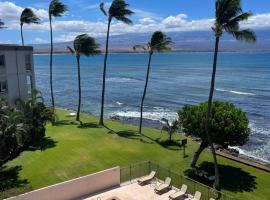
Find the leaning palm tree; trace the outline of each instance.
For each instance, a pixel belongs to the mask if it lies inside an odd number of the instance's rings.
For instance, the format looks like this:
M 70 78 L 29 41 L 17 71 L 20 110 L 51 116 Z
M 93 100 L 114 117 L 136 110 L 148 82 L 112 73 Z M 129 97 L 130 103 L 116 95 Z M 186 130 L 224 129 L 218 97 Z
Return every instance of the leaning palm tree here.
M 24 46 L 23 28 L 23 25 L 26 24 L 30 24 L 34 23 L 35 24 L 39 24 L 40 22 L 40 20 L 32 10 L 33 9 L 27 8 L 25 8 L 22 12 L 20 18 L 20 22 L 21 34 L 22 46 Z
M 106 42 L 106 48 L 104 61 L 103 78 L 102 95 L 101 104 L 101 108 L 100 119 L 99 124 L 103 126 L 104 124 L 103 117 L 104 119 L 104 100 L 105 96 L 106 80 L 107 61 L 108 53 L 109 39 L 111 23 L 114 18 L 126 24 L 131 25 L 132 23 L 132 21 L 126 16 L 130 16 L 135 13 L 128 9 L 129 4 L 128 4 L 123 0 L 113 0 L 108 12 L 104 10 L 104 3 L 102 3 L 100 4 L 100 8 L 103 14 L 107 17 L 108 21 L 107 35 Z
M 153 33 L 151 40 L 147 45 L 147 47 L 145 47 L 141 45 L 136 45 L 132 48 L 135 50 L 139 49 L 147 50 L 149 54 L 148 68 L 147 69 L 146 80 L 143 94 L 140 107 L 140 116 L 139 133 L 142 133 L 142 128 L 143 112 L 144 102 L 147 90 L 148 83 L 152 56 L 154 52 L 161 52 L 168 51 L 172 50 L 167 46 L 172 43 L 172 42 L 171 38 L 166 36 L 167 35 L 160 31 L 157 31 Z
M 52 63 L 53 45 L 53 38 L 52 21 L 52 17 L 59 17 L 63 16 L 66 12 L 67 10 L 67 6 L 62 3 L 58 0 L 52 0 L 49 6 L 49 15 L 50 31 L 51 41 L 50 58 L 50 80 L 51 98 L 53 111 L 53 113 L 55 108 L 54 97 L 53 88 L 52 71 Z
M 215 80 L 217 64 L 219 47 L 219 42 L 222 35 L 225 32 L 233 36 L 237 40 L 247 42 L 256 42 L 256 36 L 252 30 L 248 29 L 240 29 L 240 22 L 247 20 L 252 14 L 249 12 L 243 12 L 241 6 L 241 0 L 216 0 L 216 4 L 215 23 L 212 28 L 215 34 L 216 41 L 215 44 L 214 60 L 213 65 L 211 83 L 208 102 L 208 108 L 206 118 L 205 128 L 208 140 L 213 156 L 214 163 L 215 167 L 215 175 L 216 177 L 214 185 L 216 189 L 220 189 L 220 184 L 219 173 L 216 156 L 215 150 L 208 130 L 211 116 L 212 108 L 212 104 L 215 85 Z
M 79 121 L 80 119 L 81 101 L 81 82 L 80 63 L 80 59 L 81 55 L 90 56 L 96 55 L 102 53 L 100 52 L 102 51 L 98 50 L 99 46 L 100 45 L 96 43 L 95 39 L 91 37 L 86 34 L 82 34 L 82 35 L 77 36 L 74 41 L 74 46 L 72 50 L 72 48 L 68 46 L 67 48 L 69 49 L 72 54 L 75 54 L 77 61 L 78 79 L 78 94 L 79 92 L 78 99 L 78 106 L 76 120 Z

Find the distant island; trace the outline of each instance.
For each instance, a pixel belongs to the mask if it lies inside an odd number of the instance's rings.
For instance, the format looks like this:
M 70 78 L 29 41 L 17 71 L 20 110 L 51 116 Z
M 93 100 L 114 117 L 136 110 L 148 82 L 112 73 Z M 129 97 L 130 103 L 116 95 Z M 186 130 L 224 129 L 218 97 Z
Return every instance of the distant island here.
M 174 52 L 208 52 L 213 51 L 214 43 L 214 37 L 212 31 L 195 31 L 191 32 L 172 32 L 167 34 L 173 39 L 174 43 L 172 46 Z M 220 51 L 227 52 L 270 52 L 270 30 L 256 30 L 258 40 L 256 44 L 249 44 L 237 42 L 227 35 L 224 35 L 221 42 Z M 145 44 L 149 37 L 150 37 L 151 33 L 140 33 L 136 34 L 127 34 L 121 35 L 111 36 L 110 41 L 110 46 L 111 52 L 119 52 L 132 53 L 133 51 L 131 47 L 137 44 Z M 50 48 L 50 44 L 33 44 L 34 48 L 34 53 L 39 54 L 44 54 L 49 53 Z M 55 53 L 69 53 L 66 48 L 68 45 L 72 45 L 72 42 L 63 42 L 59 43 L 55 43 Z M 97 38 L 97 42 L 101 45 L 101 49 L 104 50 L 105 37 L 102 37 Z

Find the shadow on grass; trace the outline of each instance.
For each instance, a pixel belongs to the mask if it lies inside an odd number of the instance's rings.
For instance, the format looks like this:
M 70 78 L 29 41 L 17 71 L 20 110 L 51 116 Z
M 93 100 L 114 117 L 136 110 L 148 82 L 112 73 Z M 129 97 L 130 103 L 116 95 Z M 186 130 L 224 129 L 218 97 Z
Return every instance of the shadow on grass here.
M 23 170 L 21 166 L 17 166 L 8 168 L 4 166 L 3 166 L 1 167 L 0 168 L 0 190 L 3 191 L 13 188 L 18 187 L 23 187 L 30 183 L 26 180 L 28 179 L 20 179 L 19 176 L 19 171 Z
M 154 141 L 154 140 L 148 137 L 144 137 L 146 136 L 142 134 L 140 134 L 136 131 L 130 130 L 119 131 L 115 131 L 108 127 L 104 125 L 103 127 L 107 129 L 108 130 L 108 134 L 115 134 L 119 136 L 120 137 L 126 138 L 128 139 L 137 140 L 141 142 L 146 143 L 152 144 Z
M 232 192 L 250 192 L 256 189 L 256 177 L 251 175 L 250 173 L 244 171 L 240 168 L 227 165 L 222 165 L 218 165 L 220 172 L 220 178 L 221 188 Z M 210 162 L 206 162 L 201 163 L 198 168 L 199 170 L 203 170 L 207 172 L 211 175 L 214 175 L 214 164 Z M 183 173 L 187 176 L 193 179 L 208 185 L 211 186 L 212 183 L 207 182 L 206 180 L 202 180 L 202 178 L 200 178 L 194 173 L 194 169 L 188 169 Z
M 157 143 L 163 147 L 166 148 L 170 150 L 174 150 L 176 151 L 181 150 L 181 146 L 182 147 L 179 140 L 161 140 L 161 138 L 158 138 L 155 140 L 156 142 Z
M 44 150 L 56 147 L 56 145 L 58 142 L 49 137 L 46 137 L 40 140 L 41 141 L 36 142 L 33 144 L 29 146 L 27 150 L 32 151 L 40 150 L 41 151 L 46 151 Z
M 79 123 L 78 128 L 82 129 L 95 128 L 101 128 L 98 124 L 94 123 L 88 123 L 80 122 L 80 125 Z
M 72 120 L 60 120 L 56 121 L 53 125 L 55 126 L 59 126 L 74 125 L 78 125 L 78 123 Z

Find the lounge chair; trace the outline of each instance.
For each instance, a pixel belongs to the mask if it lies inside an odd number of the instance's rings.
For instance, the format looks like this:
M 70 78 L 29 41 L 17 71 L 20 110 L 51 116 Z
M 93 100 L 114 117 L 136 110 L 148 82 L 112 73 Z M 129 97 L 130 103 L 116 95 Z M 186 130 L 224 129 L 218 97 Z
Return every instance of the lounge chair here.
M 201 192 L 197 191 L 196 190 L 194 197 L 190 200 L 200 200 L 201 198 Z
M 170 189 L 171 187 L 171 178 L 170 177 L 166 177 L 165 182 L 161 184 L 160 185 L 155 187 L 155 192 L 157 193 L 161 193 Z
M 141 185 L 145 184 L 149 182 L 153 179 L 155 178 L 155 176 L 156 172 L 154 171 L 150 171 L 152 172 L 148 175 L 143 177 L 138 180 L 138 183 Z
M 181 191 L 178 191 L 173 194 L 169 196 L 169 200 L 170 199 L 174 200 L 179 199 L 185 196 L 185 195 L 187 191 L 187 185 L 183 184 L 180 190 Z

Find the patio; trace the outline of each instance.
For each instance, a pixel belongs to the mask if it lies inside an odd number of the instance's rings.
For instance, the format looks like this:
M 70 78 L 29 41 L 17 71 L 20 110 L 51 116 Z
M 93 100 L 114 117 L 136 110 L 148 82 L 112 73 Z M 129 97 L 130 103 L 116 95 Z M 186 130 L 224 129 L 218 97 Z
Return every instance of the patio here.
M 156 184 L 150 184 L 142 186 L 135 182 L 135 183 L 130 184 L 121 186 L 121 187 L 96 195 L 85 199 L 86 200 L 114 200 L 112 199 L 119 200 L 167 200 L 169 199 L 169 195 L 173 194 L 176 190 L 171 190 L 165 193 L 160 195 L 155 193 L 154 190 Z

